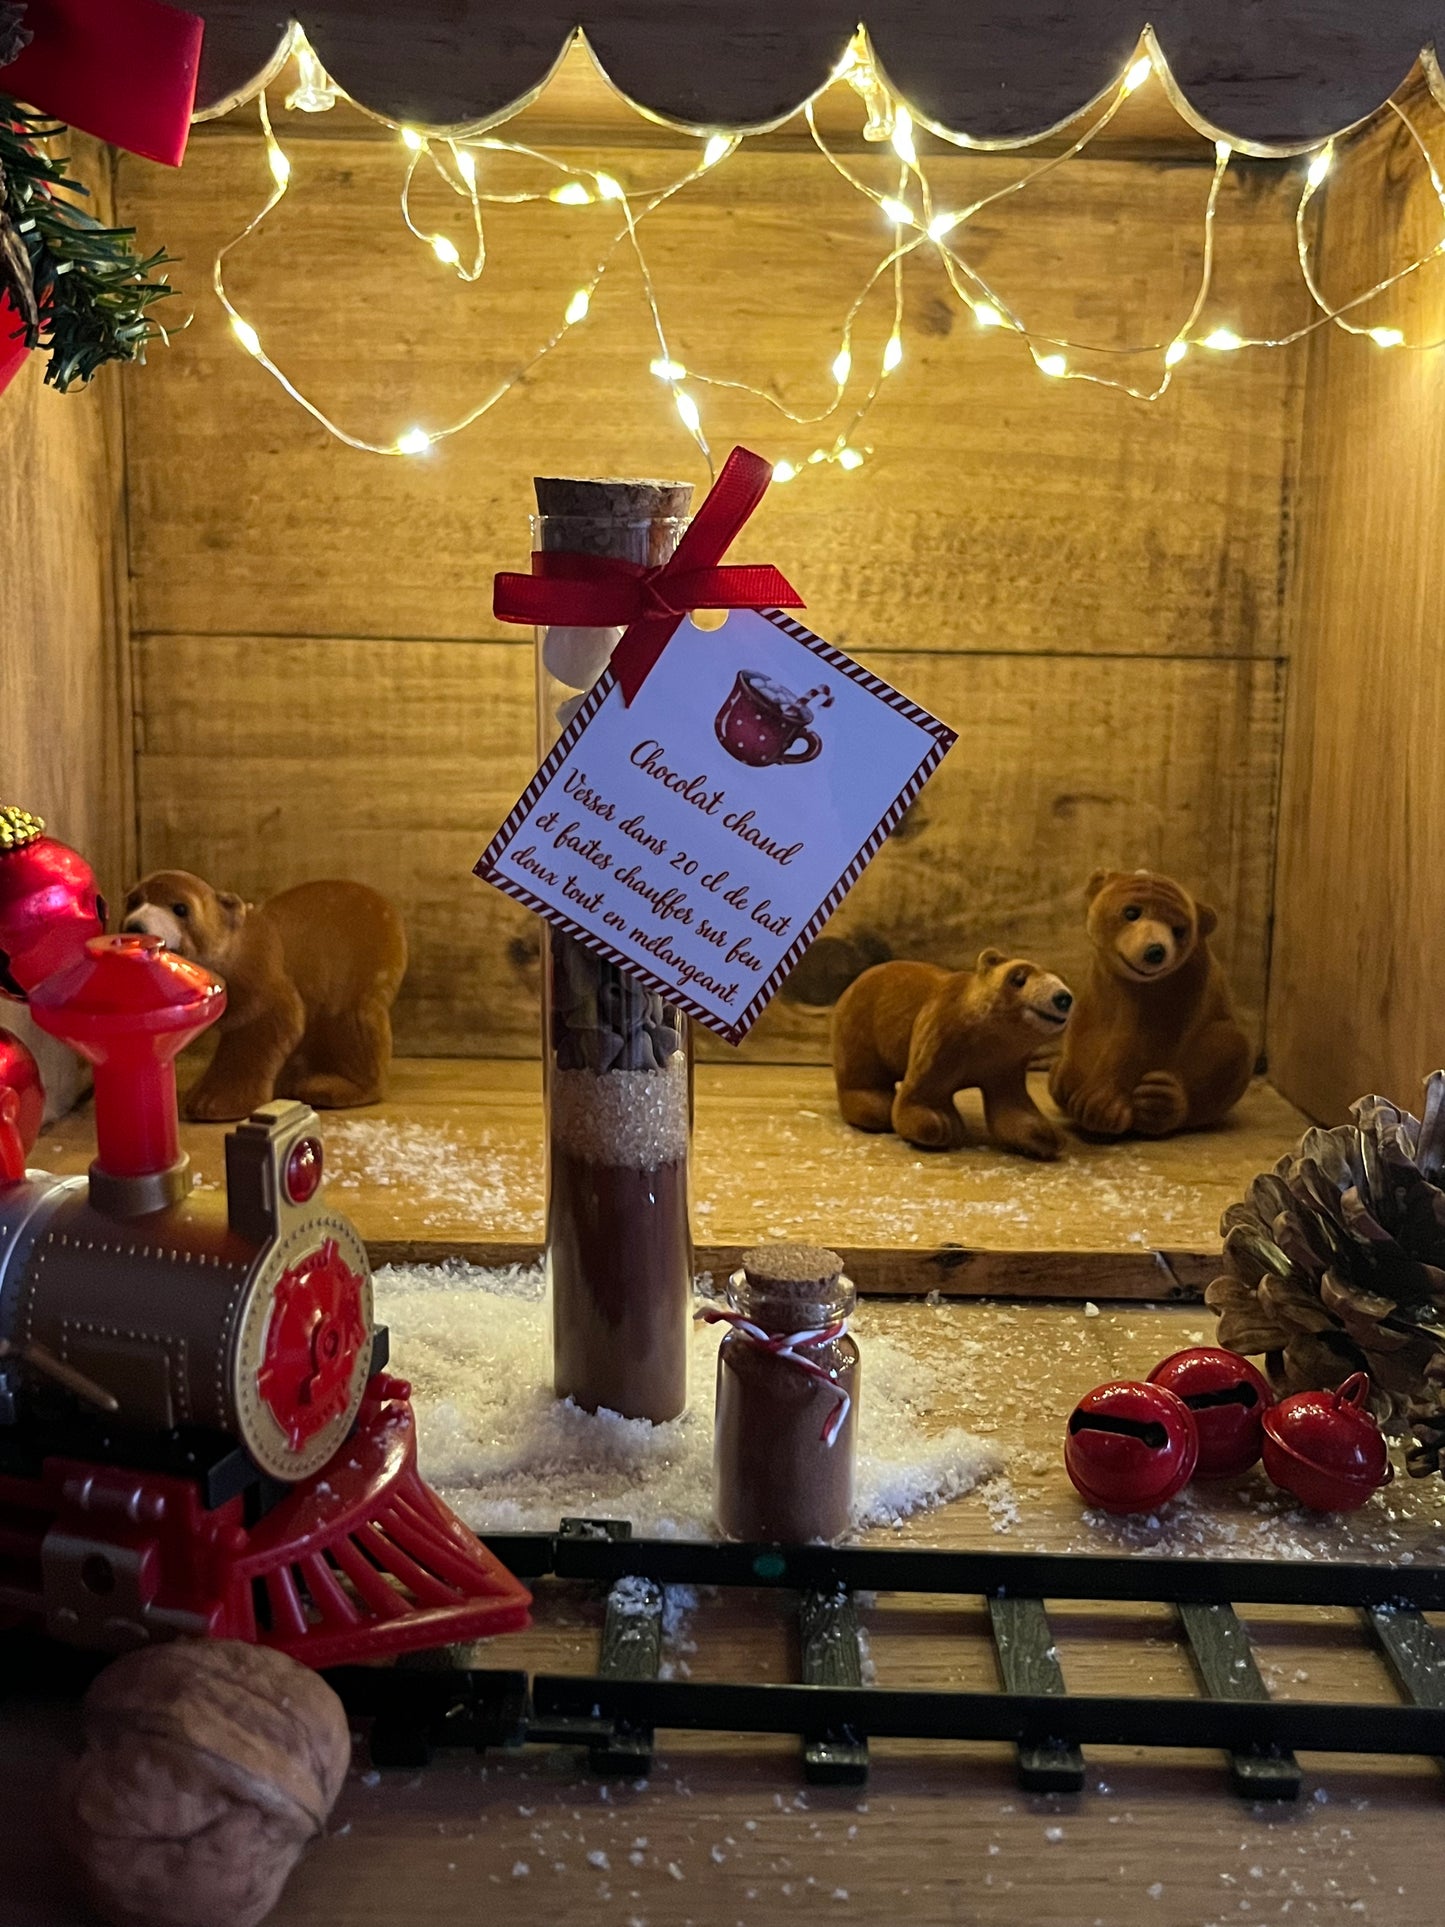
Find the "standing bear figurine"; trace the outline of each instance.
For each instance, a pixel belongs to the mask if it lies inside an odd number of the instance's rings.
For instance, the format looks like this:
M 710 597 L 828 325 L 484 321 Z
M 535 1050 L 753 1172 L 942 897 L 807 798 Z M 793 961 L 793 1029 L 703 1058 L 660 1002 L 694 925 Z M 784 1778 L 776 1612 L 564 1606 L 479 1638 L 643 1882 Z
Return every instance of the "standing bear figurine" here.
M 217 974 L 226 984 L 228 1006 L 216 1025 L 216 1054 L 182 1105 L 188 1119 L 222 1121 L 241 1119 L 274 1097 L 298 1099 L 320 1109 L 372 1105 L 384 1095 L 392 1054 L 390 1011 L 408 962 L 404 927 L 392 903 L 369 886 L 340 879 L 298 884 L 255 907 L 190 872 L 154 871 L 134 885 L 126 896 L 120 929 L 158 936 L 166 947 Z
M 1058 1131 L 1038 1109 L 1027 1089 L 1027 1067 L 1044 1037 L 1056 1038 L 1066 1027 L 1074 998 L 1065 983 L 1037 965 L 990 948 L 981 952 L 975 969 L 952 972 L 927 962 L 889 961 L 865 970 L 839 997 L 832 1024 L 832 1060 L 841 1114 L 855 1128 L 878 1132 L 892 1131 L 922 1149 L 953 1149 L 964 1143 L 964 1125 L 953 1099 L 958 1091 L 977 1087 L 982 1094 L 988 1133 L 999 1146 L 1039 1159 L 1056 1159 L 1064 1143 Z
M 1099 872 L 1092 874 L 1084 890 L 1093 960 L 1049 1084 L 1052 1098 L 1076 1126 L 1096 1136 L 1160 1136 L 1219 1123 L 1245 1092 L 1252 1074 L 1252 1051 L 1235 1014 L 1225 976 L 1207 942 L 1217 923 L 1216 912 L 1171 878 L 1147 871 Z

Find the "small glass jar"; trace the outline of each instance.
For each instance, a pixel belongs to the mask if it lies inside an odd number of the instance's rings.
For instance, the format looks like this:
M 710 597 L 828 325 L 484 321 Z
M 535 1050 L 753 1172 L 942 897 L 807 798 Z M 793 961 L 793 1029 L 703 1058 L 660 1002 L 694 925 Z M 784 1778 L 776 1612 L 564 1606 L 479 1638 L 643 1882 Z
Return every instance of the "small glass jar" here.
M 733 1324 L 718 1350 L 715 1436 L 715 1512 L 720 1531 L 730 1539 L 790 1543 L 836 1540 L 850 1529 L 853 1514 L 860 1365 L 859 1347 L 845 1329 L 857 1296 L 837 1254 L 820 1246 L 774 1245 L 751 1249 L 729 1281 L 730 1313 L 717 1314 Z

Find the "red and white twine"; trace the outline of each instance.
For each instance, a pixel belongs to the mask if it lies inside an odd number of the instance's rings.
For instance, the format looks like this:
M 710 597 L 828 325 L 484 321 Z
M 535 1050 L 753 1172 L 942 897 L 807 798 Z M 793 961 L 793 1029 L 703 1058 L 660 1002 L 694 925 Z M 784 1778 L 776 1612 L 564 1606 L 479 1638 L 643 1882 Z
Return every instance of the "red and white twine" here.
M 851 1395 L 828 1370 L 803 1354 L 805 1350 L 828 1343 L 846 1333 L 848 1321 L 840 1319 L 824 1327 L 783 1334 L 769 1333 L 738 1312 L 714 1306 L 705 1306 L 694 1315 L 697 1322 L 726 1323 L 758 1348 L 789 1363 L 833 1392 L 836 1401 L 825 1421 L 819 1438 L 828 1446 L 834 1445 L 851 1408 Z

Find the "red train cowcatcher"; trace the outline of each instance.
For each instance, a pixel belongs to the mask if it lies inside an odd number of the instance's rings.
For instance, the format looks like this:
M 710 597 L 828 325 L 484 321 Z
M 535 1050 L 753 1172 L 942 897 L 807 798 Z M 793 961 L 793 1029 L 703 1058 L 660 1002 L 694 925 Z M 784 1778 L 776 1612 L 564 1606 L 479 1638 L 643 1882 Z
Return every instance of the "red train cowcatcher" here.
M 419 1478 L 408 1386 L 386 1373 L 386 1333 L 374 1325 L 368 1256 L 353 1226 L 325 1203 L 316 1113 L 298 1102 L 269 1103 L 226 1136 L 226 1191 L 196 1191 L 178 1141 L 173 1059 L 225 1006 L 222 984 L 151 937 L 89 937 L 81 927 L 64 960 L 26 990 L 35 1020 L 94 1064 L 97 1155 L 87 1179 L 0 1171 L 0 1611 L 74 1643 L 114 1650 L 181 1633 L 257 1640 L 319 1667 L 509 1630 L 527 1623 L 528 1594 Z

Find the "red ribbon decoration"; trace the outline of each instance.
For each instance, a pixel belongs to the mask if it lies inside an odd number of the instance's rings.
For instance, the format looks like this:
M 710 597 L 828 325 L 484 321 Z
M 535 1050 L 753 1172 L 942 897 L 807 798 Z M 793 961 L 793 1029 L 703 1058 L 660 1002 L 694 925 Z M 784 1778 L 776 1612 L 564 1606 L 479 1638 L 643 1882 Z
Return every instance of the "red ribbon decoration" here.
M 67 124 L 151 160 L 177 167 L 183 159 L 195 96 L 204 23 L 200 17 L 154 0 L 30 0 L 21 22 L 34 36 L 13 61 L 0 69 L 0 90 Z
M 494 613 L 499 620 L 526 624 L 592 627 L 627 626 L 610 660 L 626 706 L 630 704 L 689 610 L 806 606 L 784 576 L 771 565 L 719 566 L 720 559 L 764 497 L 771 477 L 771 464 L 746 449 L 735 446 L 669 561 L 655 567 L 567 551 L 533 552 L 531 574 L 497 573 L 494 584 Z

